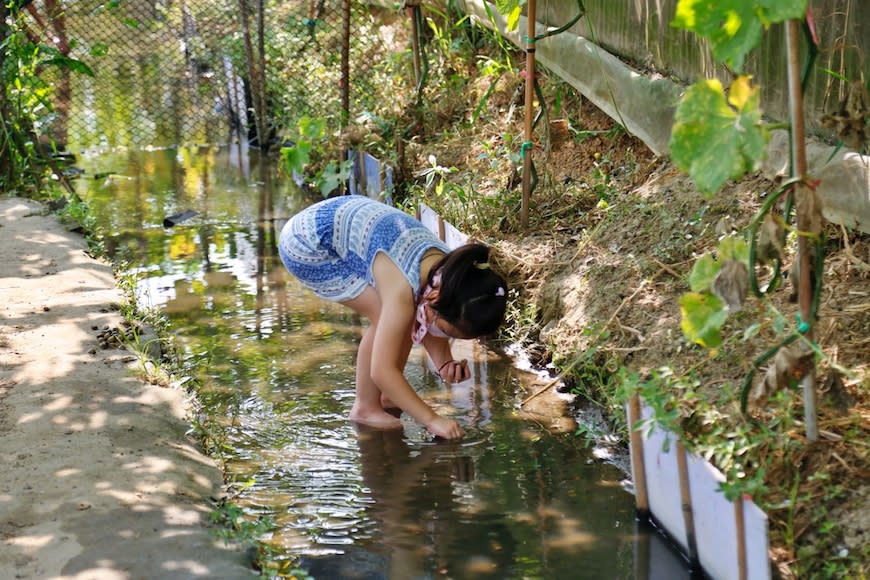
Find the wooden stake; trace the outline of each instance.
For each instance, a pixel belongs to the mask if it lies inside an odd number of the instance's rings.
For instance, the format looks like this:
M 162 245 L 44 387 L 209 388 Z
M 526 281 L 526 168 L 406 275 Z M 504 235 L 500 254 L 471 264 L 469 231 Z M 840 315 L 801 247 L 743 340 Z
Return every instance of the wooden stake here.
M 408 15 L 411 21 L 413 62 L 415 77 L 415 86 L 419 86 L 421 79 L 421 69 L 420 48 L 417 13 L 420 9 L 419 4 L 413 5 L 406 3 Z
M 737 549 L 738 580 L 746 580 L 747 576 L 747 565 L 746 546 L 743 501 L 742 495 L 734 500 Z
M 687 465 L 687 456 L 685 448 L 681 441 L 677 440 L 675 447 L 680 485 L 680 490 L 681 504 L 686 532 L 687 544 L 687 555 L 691 563 L 696 564 L 698 560 L 697 544 L 695 532 Z
M 529 0 L 527 13 L 526 64 L 525 95 L 525 138 L 522 148 L 523 158 L 521 224 L 523 229 L 527 231 L 529 224 L 529 208 L 531 187 L 532 146 L 533 132 L 533 111 L 535 72 L 535 45 L 536 21 L 536 0 Z
M 349 122 L 349 44 L 350 29 L 351 9 L 350 0 L 342 0 L 342 25 L 340 71 L 340 113 L 339 128 L 342 133 L 346 130 Z M 348 150 L 344 144 L 339 151 L 339 165 L 347 159 L 348 154 Z M 346 193 L 347 187 L 344 188 Z
M 644 518 L 649 518 L 649 506 L 643 454 L 643 439 L 639 430 L 634 429 L 634 425 L 641 419 L 640 397 L 636 392 L 628 401 L 628 423 L 629 421 L 632 472 L 634 477 L 637 513 Z
M 806 147 L 801 79 L 800 50 L 800 21 L 792 19 L 786 22 L 786 42 L 789 106 L 792 148 L 792 176 L 806 180 L 807 174 Z M 810 255 L 808 238 L 801 234 L 798 238 L 798 259 L 800 263 L 799 296 L 800 321 L 811 325 L 813 290 L 811 276 L 815 268 Z M 820 234 L 812 216 L 816 209 L 815 193 L 802 182 L 795 185 L 795 196 L 797 211 L 797 224 L 800 231 Z M 818 440 L 815 379 L 814 368 L 802 380 L 806 429 L 806 437 L 809 443 Z M 812 341 L 812 332 L 811 327 L 804 335 L 808 341 Z

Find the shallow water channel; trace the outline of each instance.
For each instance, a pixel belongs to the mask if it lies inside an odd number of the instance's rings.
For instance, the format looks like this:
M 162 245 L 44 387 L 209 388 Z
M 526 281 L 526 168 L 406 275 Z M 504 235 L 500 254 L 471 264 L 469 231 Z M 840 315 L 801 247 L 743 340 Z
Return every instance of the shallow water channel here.
M 225 465 L 231 493 L 251 518 L 267 516 L 277 525 L 263 540 L 282 559 L 301 564 L 314 578 L 677 578 L 689 576 L 681 559 L 648 527 L 635 523 L 634 497 L 622 487 L 627 475 L 612 465 L 593 459 L 580 436 L 550 432 L 543 424 L 518 417 L 522 375 L 500 351 L 474 341 L 457 341 L 455 353 L 473 360 L 473 379 L 445 388 L 429 368 L 422 350 L 413 350 L 406 373 L 413 386 L 440 411 L 458 419 L 467 435 L 458 443 L 435 442 L 410 419 L 402 431 L 379 431 L 358 427 L 346 419 L 354 397 L 354 359 L 362 322 L 345 308 L 319 300 L 287 274 L 277 256 L 276 237 L 286 219 L 309 203 L 294 186 L 234 148 L 203 147 L 110 153 L 80 158 L 77 187 L 95 214 L 109 251 L 138 276 L 139 303 L 160 308 L 170 320 L 171 330 L 198 383 L 199 418 Z M 163 228 L 164 217 L 186 210 L 195 210 L 199 215 L 171 228 Z

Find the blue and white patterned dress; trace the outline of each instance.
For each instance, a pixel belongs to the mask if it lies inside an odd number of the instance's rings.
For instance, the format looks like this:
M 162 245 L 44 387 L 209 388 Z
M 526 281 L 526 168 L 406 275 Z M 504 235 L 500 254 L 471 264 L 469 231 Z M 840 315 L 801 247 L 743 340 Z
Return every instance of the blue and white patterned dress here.
M 333 198 L 316 203 L 292 217 L 281 230 L 278 247 L 279 254 L 288 271 L 319 296 L 330 301 L 344 302 L 359 296 L 367 286 L 376 286 L 372 274 L 372 265 L 377 254 L 383 252 L 397 265 L 411 286 L 416 301 L 421 285 L 419 267 L 420 261 L 427 250 L 436 248 L 446 253 L 450 250 L 438 237 L 410 215 L 380 202 L 363 196 L 353 195 Z

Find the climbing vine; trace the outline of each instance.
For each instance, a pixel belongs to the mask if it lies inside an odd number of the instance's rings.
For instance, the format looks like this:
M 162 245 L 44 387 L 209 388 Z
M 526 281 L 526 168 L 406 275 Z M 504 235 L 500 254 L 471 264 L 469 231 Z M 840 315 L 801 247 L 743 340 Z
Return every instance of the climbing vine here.
M 793 326 L 780 328 L 781 340 L 754 360 L 741 390 L 741 411 L 747 415 L 747 403 L 754 376 L 761 365 L 773 360 L 767 374 L 756 390 L 755 398 L 761 399 L 781 388 L 794 384 L 812 370 L 814 354 L 819 350 L 810 340 L 798 341 L 804 335 L 809 336 L 815 319 L 822 282 L 823 244 L 817 227 L 809 228 L 789 224 L 796 189 L 803 187 L 808 197 L 815 198 L 814 187 L 799 168 L 792 167 L 793 176 L 769 196 L 743 235 L 725 237 L 715 252 L 706 254 L 696 261 L 690 276 L 691 290 L 680 299 L 683 333 L 691 341 L 709 349 L 717 349 L 722 342 L 721 329 L 732 312 L 739 310 L 749 293 L 761 298 L 780 286 L 784 244 L 789 233 L 795 234 L 808 257 L 804 263 L 812 268 L 810 284 L 806 287 L 813 295 Z M 690 175 L 702 193 L 712 197 L 728 179 L 735 179 L 757 168 L 764 156 L 768 137 L 768 128 L 763 121 L 758 88 L 742 70 L 746 54 L 760 43 L 762 33 L 774 23 L 799 20 L 808 23 L 807 1 L 771 0 L 734 0 L 716 3 L 680 0 L 673 24 L 710 39 L 713 57 L 739 74 L 726 92 L 719 80 L 701 80 L 687 90 L 677 109 L 671 140 L 671 152 L 675 164 Z M 805 24 L 804 29 L 808 45 L 799 87 L 791 86 L 788 90 L 802 93 L 816 50 L 809 26 Z M 798 223 L 820 223 L 817 210 L 808 216 L 798 216 Z M 757 269 L 760 265 L 771 272 L 764 286 L 759 284 Z M 796 288 L 800 269 L 793 268 L 792 280 Z M 792 131 L 793 147 L 803 147 L 796 141 Z M 802 99 L 802 94 L 792 95 L 792 99 Z
M 730 0 L 722 2 L 703 2 L 699 0 L 679 0 L 673 24 L 709 39 L 714 59 L 726 64 L 739 75 L 732 84 L 727 95 L 721 83 L 715 79 L 700 80 L 686 91 L 677 110 L 670 146 L 673 160 L 677 167 L 689 173 L 703 193 L 712 194 L 719 190 L 727 179 L 737 178 L 756 168 L 763 156 L 768 134 L 761 118 L 758 89 L 742 71 L 746 54 L 759 44 L 762 31 L 774 23 L 803 18 L 807 9 L 807 0 Z

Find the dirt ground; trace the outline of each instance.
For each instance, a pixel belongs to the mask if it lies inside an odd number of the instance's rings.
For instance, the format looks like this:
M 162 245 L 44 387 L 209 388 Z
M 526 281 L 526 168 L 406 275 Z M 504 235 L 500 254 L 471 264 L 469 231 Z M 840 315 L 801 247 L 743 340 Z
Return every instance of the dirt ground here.
M 101 348 L 97 336 L 107 328 L 119 328 L 122 322 L 117 306 L 122 298 L 110 267 L 86 255 L 87 245 L 81 234 L 70 233 L 38 203 L 15 198 L 0 198 L 0 369 L 0 461 L 4 472 L 0 482 L 0 578 L 55 579 L 247 578 L 255 575 L 245 554 L 225 546 L 210 533 L 208 516 L 221 492 L 222 477 L 219 468 L 200 452 L 198 444 L 186 435 L 189 425 L 184 390 L 159 387 L 136 378 L 139 360 L 124 349 Z
M 529 231 L 521 233 L 516 211 L 483 236 L 494 237 L 502 264 L 526 309 L 514 315 L 525 325 L 511 337 L 522 340 L 538 368 L 554 361 L 568 387 L 607 406 L 607 394 L 601 389 L 621 367 L 645 377 L 665 365 L 696 383 L 705 410 L 698 401 L 677 403 L 690 441 L 693 427 L 710 431 L 711 425 L 697 425 L 701 412 L 717 417 L 725 435 L 747 433 L 735 392 L 751 369 L 751 362 L 776 341 L 779 331 L 764 323 L 752 337 L 742 338 L 743 330 L 775 308 L 792 322 L 797 312 L 788 281 L 765 302 L 753 298 L 724 325 L 725 345 L 711 354 L 683 339 L 679 295 L 689 291 L 688 276 L 697 257 L 714 248 L 723 234 L 742 232 L 777 184 L 757 174 L 732 182 L 709 200 L 698 192 L 690 178 L 650 152 L 642 142 L 621 130 L 615 121 L 579 96 L 560 104 L 570 118 L 547 119 L 535 135 L 533 155 L 540 179 L 532 197 Z M 766 490 L 759 491 L 755 500 L 770 508 L 772 559 L 781 577 L 793 577 L 797 569 L 824 575 L 822 565 L 846 554 L 862 561 L 870 536 L 870 499 L 866 482 L 870 476 L 870 316 L 870 236 L 826 224 L 824 284 L 815 336 L 824 354 L 818 364 L 819 417 L 822 441 L 808 446 L 803 435 L 801 397 L 792 396 L 795 424 L 781 433 L 791 442 L 749 462 L 765 472 Z M 494 200 L 517 194 L 520 185 L 509 162 L 493 163 L 493 150 L 506 145 L 504 135 L 522 135 L 522 115 L 511 115 L 522 79 L 505 76 L 489 98 L 487 119 L 461 131 L 443 130 L 450 137 L 412 151 L 413 174 L 428 166 L 427 155 L 436 154 L 439 165 L 456 168 L 456 182 Z M 454 200 L 425 193 L 427 203 L 458 219 L 458 228 L 473 232 L 481 223 L 463 218 L 476 212 L 456 210 Z M 766 406 L 750 409 L 762 422 L 782 423 Z M 794 259 L 794 243 L 785 248 L 785 269 Z M 484 81 L 476 90 L 477 99 L 489 87 Z

